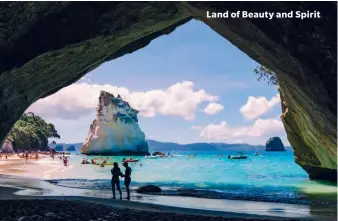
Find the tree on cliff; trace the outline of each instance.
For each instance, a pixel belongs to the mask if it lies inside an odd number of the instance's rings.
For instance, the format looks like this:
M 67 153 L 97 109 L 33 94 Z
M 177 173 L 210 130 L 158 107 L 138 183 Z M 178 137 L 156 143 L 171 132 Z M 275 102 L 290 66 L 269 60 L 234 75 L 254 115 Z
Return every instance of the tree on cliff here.
M 262 80 L 266 80 L 267 81 L 269 85 L 278 85 L 278 81 L 276 76 L 274 72 L 267 68 L 261 65 L 260 66 L 254 69 L 254 72 L 259 75 L 258 80 L 258 81 Z
M 15 149 L 48 149 L 48 138 L 60 138 L 60 137 L 54 125 L 45 121 L 45 120 L 38 116 L 36 116 L 32 113 L 24 113 L 16 123 L 15 123 L 8 136 L 7 139 L 12 142 Z

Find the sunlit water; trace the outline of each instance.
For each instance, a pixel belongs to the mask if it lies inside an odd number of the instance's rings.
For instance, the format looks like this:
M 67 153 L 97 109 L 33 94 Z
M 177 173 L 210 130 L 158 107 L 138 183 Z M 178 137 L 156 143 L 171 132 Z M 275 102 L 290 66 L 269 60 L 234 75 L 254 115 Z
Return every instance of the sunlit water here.
M 226 199 L 234 199 L 277 202 L 304 204 L 309 204 L 314 203 L 313 195 L 316 195 L 318 191 L 327 193 L 331 196 L 336 193 L 336 186 L 313 182 L 309 181 L 306 173 L 301 167 L 294 163 L 293 152 L 265 152 L 255 157 L 253 153 L 246 153 L 249 157 L 244 160 L 231 160 L 226 157 L 230 153 L 200 152 L 194 152 L 198 157 L 188 157 L 182 153 L 176 153 L 175 157 L 169 158 L 147 159 L 143 157 L 133 157 L 141 159 L 137 164 L 130 164 L 132 171 L 132 186 L 133 190 L 143 185 L 152 184 L 160 186 L 163 191 L 162 194 L 169 195 L 192 196 L 196 197 Z M 99 156 L 86 156 L 73 154 L 70 158 L 71 165 L 60 169 L 56 169 L 47 173 L 45 179 L 57 185 L 76 188 L 107 190 L 111 188 L 110 178 L 111 178 L 110 170 L 112 166 L 105 166 L 104 168 L 94 165 L 84 165 L 80 164 L 82 158 L 85 157 L 90 160 Z M 110 157 L 109 161 L 121 162 L 123 157 Z M 334 202 L 322 198 L 319 203 L 330 204 Z M 216 157 L 217 154 L 223 154 L 223 157 Z M 60 163 L 56 158 L 53 163 Z M 120 163 L 121 171 L 125 170 Z

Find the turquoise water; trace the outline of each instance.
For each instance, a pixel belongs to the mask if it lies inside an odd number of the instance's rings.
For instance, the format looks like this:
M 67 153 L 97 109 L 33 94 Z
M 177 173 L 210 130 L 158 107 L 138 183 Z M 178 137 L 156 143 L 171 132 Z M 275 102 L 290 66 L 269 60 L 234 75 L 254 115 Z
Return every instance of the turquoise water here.
M 320 185 L 321 190 L 326 188 L 332 190 L 336 186 L 325 185 L 309 181 L 306 173 L 301 167 L 294 163 L 293 152 L 264 152 L 257 156 L 252 153 L 246 153 L 249 157 L 244 160 L 229 160 L 226 155 L 235 153 L 195 152 L 190 154 L 197 154 L 197 157 L 188 157 L 182 153 L 176 153 L 175 157 L 169 158 L 147 159 L 140 157 L 140 161 L 135 164 L 130 164 L 132 171 L 132 186 L 134 190 L 140 186 L 148 184 L 154 184 L 161 187 L 164 195 L 171 195 L 190 196 L 206 198 L 233 199 L 293 203 L 302 204 L 309 204 L 313 201 L 309 195 L 309 189 L 314 189 Z M 55 172 L 50 174 L 49 181 L 57 185 L 78 188 L 107 190 L 111 188 L 110 183 L 110 172 L 111 166 L 107 166 L 103 168 L 93 165 L 81 165 L 80 162 L 83 157 L 90 159 L 95 158 L 95 156 L 72 155 L 70 159 L 71 166 L 64 170 Z M 123 157 L 110 157 L 110 161 L 121 162 Z M 223 154 L 224 157 L 216 157 L 217 154 Z M 329 203 L 324 200 L 320 203 Z M 120 167 L 124 172 L 124 167 Z

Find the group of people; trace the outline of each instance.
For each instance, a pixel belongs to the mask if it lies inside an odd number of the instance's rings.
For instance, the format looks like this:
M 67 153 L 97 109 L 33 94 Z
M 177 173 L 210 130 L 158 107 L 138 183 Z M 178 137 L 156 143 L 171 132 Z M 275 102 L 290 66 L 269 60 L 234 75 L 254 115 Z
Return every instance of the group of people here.
M 113 167 L 111 170 L 112 177 L 111 182 L 112 186 L 113 198 L 114 200 L 116 198 L 115 193 L 115 186 L 119 192 L 120 196 L 120 199 L 122 199 L 122 192 L 120 186 L 120 178 L 118 177 L 124 177 L 124 184 L 126 188 L 127 194 L 126 200 L 130 200 L 130 191 L 129 187 L 131 182 L 131 175 L 132 169 L 129 167 L 127 162 L 123 162 L 123 166 L 125 167 L 125 173 L 123 174 L 120 169 L 117 162 L 115 162 L 113 163 Z
M 58 157 L 62 162 L 63 162 L 64 166 L 68 166 L 69 164 L 69 160 L 67 156 L 65 156 L 65 153 L 61 153 L 63 154 Z M 54 160 L 54 157 L 53 158 Z

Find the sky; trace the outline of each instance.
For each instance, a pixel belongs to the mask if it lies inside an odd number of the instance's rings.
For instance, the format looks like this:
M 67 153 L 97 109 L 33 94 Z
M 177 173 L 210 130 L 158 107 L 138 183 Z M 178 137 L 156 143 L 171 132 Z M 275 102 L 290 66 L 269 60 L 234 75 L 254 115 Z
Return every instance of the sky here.
M 40 99 L 29 107 L 27 111 L 31 111 L 54 124 L 61 137 L 58 142 L 72 143 L 77 142 L 83 142 L 88 133 L 89 127 L 95 117 L 95 109 L 98 102 L 99 91 L 105 90 L 116 95 L 119 93 L 134 108 L 140 111 L 138 116 L 140 129 L 145 133 L 147 139 L 179 143 L 210 142 L 243 143 L 264 145 L 271 136 L 280 136 L 284 144 L 289 145 L 283 125 L 280 119 L 281 111 L 280 100 L 276 86 L 269 85 L 264 81 L 257 81 L 257 76 L 253 70 L 260 65 L 228 41 L 201 22 L 193 20 L 177 29 L 169 35 L 162 36 L 154 40 L 147 46 L 139 50 L 103 64 L 83 77 L 77 82 L 44 99 Z

